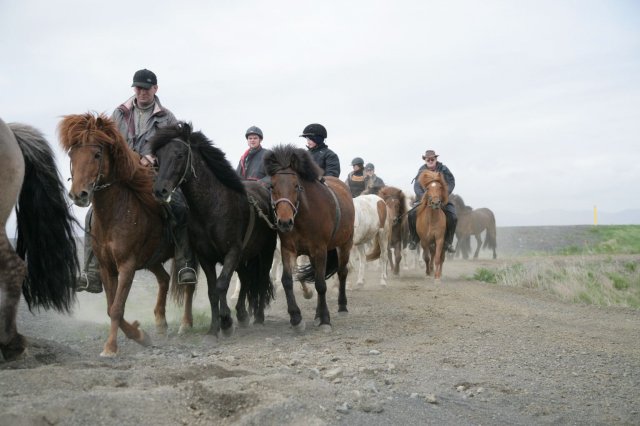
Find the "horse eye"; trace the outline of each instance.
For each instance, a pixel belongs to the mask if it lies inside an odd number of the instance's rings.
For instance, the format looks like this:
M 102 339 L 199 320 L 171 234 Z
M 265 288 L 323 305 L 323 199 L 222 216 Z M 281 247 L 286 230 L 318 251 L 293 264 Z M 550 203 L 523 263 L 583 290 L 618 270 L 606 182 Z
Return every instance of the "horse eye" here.
M 96 159 L 100 159 L 102 155 L 103 154 L 99 151 L 95 153 L 94 158 Z

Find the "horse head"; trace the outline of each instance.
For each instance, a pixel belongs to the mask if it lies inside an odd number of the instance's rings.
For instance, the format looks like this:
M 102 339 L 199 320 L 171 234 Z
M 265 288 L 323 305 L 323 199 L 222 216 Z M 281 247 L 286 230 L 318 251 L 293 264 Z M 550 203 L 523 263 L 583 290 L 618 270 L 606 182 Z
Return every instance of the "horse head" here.
M 161 202 L 169 203 L 174 192 L 182 183 L 186 181 L 189 175 L 194 175 L 193 168 L 193 157 L 192 148 L 190 144 L 190 139 L 192 132 L 191 124 L 180 122 L 179 123 L 160 128 L 149 142 L 152 154 L 156 157 L 158 168 L 156 176 L 154 180 L 153 191 L 154 197 Z
M 428 207 L 434 209 L 439 209 L 448 203 L 448 191 L 446 182 L 441 174 L 437 172 L 432 172 L 426 169 L 419 177 L 419 182 L 423 189 L 425 189 L 425 193 L 423 197 L 423 202 Z
M 132 152 L 128 149 L 126 142 L 113 121 L 103 114 L 96 115 L 88 113 L 86 114 L 64 116 L 58 127 L 60 143 L 62 147 L 69 156 L 71 161 L 71 177 L 72 183 L 69 196 L 75 204 L 81 207 L 85 207 L 89 205 L 95 193 L 109 187 L 115 181 L 132 179 L 138 165 Z

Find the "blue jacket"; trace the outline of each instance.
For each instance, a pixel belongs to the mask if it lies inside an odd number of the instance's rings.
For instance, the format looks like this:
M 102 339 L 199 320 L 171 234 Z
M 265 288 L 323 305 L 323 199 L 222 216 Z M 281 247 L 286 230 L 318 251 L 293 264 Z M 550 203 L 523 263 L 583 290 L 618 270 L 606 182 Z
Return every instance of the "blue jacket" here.
M 453 175 L 449 169 L 445 165 L 440 162 L 437 162 L 435 171 L 442 174 L 447 184 L 448 188 L 448 194 L 452 193 L 455 186 L 455 179 Z M 412 182 L 414 183 L 414 190 L 416 197 L 416 203 L 421 201 L 425 191 L 420 185 L 418 178 L 423 171 L 427 170 L 427 165 L 423 164 L 419 169 L 415 177 Z

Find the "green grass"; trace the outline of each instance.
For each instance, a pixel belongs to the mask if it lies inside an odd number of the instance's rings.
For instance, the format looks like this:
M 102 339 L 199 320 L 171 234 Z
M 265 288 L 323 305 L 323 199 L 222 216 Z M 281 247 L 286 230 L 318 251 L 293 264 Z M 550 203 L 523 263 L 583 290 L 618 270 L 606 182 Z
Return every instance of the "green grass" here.
M 640 309 L 640 257 L 634 258 L 627 255 L 640 254 L 640 226 L 636 225 L 626 226 L 595 226 L 589 229 L 589 243 L 579 246 L 572 244 L 557 251 L 557 256 L 549 257 L 539 256 L 526 263 L 518 263 L 493 269 L 489 268 L 480 268 L 475 272 L 473 279 L 484 282 L 500 285 L 539 289 L 550 292 L 565 300 L 602 306 L 621 306 Z

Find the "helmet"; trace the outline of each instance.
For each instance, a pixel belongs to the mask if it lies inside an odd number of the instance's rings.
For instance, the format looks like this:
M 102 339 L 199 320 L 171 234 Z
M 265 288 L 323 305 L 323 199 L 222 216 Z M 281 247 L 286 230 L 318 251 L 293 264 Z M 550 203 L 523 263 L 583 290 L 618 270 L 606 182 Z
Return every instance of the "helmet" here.
M 364 161 L 363 159 L 359 157 L 356 157 L 352 160 L 351 164 L 352 166 L 359 165 L 364 166 Z
M 365 167 L 365 170 L 375 170 L 375 167 L 373 163 L 367 163 Z
M 249 135 L 254 134 L 258 136 L 262 141 L 263 137 L 263 134 L 261 129 L 256 126 L 252 126 L 248 128 L 246 132 L 245 136 L 247 139 Z
M 323 125 L 314 123 L 315 124 L 310 124 L 305 127 L 302 134 L 301 133 L 300 137 L 316 136 L 323 138 L 327 138 L 327 132 L 324 126 Z

